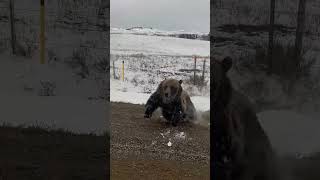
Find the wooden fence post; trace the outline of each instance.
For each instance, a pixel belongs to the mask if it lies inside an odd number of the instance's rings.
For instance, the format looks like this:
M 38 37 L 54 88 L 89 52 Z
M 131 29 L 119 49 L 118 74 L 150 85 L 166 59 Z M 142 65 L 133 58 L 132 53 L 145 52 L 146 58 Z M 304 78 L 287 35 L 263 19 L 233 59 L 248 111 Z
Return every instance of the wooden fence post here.
M 124 61 L 122 61 L 122 81 L 124 81 Z
M 114 79 L 116 79 L 115 68 L 115 64 L 113 60 L 113 73 Z
M 299 0 L 299 4 L 297 20 L 297 27 L 296 31 L 295 48 L 295 64 L 296 68 L 297 68 L 298 68 L 300 63 L 299 60 L 300 60 L 299 58 L 301 55 L 302 46 L 302 42 L 304 30 L 305 20 L 305 16 L 306 0 Z
M 203 66 L 202 79 L 203 84 L 204 83 L 205 75 L 205 71 L 206 61 L 206 57 L 204 60 Z
M 196 85 L 196 61 L 197 57 L 195 55 L 194 57 L 194 85 Z
M 274 21 L 275 5 L 275 0 L 270 0 L 270 19 L 269 30 L 269 34 L 268 51 L 268 73 L 269 75 L 272 74 L 273 58 L 273 47 L 274 31 Z
M 10 0 L 10 6 L 9 4 L 10 8 L 9 6 L 10 10 L 10 17 L 11 33 L 11 42 L 12 50 L 12 54 L 16 54 L 16 37 L 15 30 L 14 9 L 14 0 Z
M 45 62 L 45 16 L 44 18 L 45 14 L 45 5 L 44 0 L 40 0 L 40 64 L 44 64 Z

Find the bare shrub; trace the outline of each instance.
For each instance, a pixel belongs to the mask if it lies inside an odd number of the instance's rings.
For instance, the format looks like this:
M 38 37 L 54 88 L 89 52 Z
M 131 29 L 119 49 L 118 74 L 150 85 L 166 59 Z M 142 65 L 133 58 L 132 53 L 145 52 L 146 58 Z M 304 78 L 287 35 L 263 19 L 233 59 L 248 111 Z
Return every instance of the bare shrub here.
M 82 47 L 78 49 L 74 49 L 71 60 L 67 62 L 70 66 L 72 68 L 77 70 L 76 73 L 78 75 L 82 78 L 84 79 L 88 77 L 90 73 L 89 72 L 89 65 L 87 60 L 88 58 L 89 52 L 88 48 L 86 48 Z
M 49 63 L 53 62 L 57 62 L 58 60 L 58 58 L 56 52 L 50 49 L 48 51 L 48 61 Z
M 16 48 L 15 46 L 16 51 L 16 55 L 25 56 L 23 57 L 28 57 L 30 58 L 38 48 L 38 46 L 32 42 L 28 40 L 23 41 L 25 42 L 19 43 L 21 42 L 16 42 Z
M 188 79 L 184 82 L 187 84 L 192 84 L 198 87 L 198 88 L 202 88 L 206 86 L 207 86 L 208 81 L 207 81 L 201 76 L 196 74 L 194 77 L 194 75 L 190 75 Z
M 99 88 L 99 92 L 98 97 L 101 99 L 108 100 L 109 102 L 110 96 L 110 81 L 109 77 L 105 77 L 105 78 L 98 81 Z
M 55 96 L 55 92 L 54 92 L 56 88 L 56 86 L 55 82 L 47 81 L 40 81 L 40 85 L 39 96 Z
M 98 60 L 98 61 L 94 63 L 94 68 L 100 73 L 107 73 L 109 71 L 110 67 L 109 62 L 110 64 L 109 58 L 105 57 L 102 58 Z
M 136 87 L 139 85 L 138 76 L 136 75 L 132 78 L 131 83 Z

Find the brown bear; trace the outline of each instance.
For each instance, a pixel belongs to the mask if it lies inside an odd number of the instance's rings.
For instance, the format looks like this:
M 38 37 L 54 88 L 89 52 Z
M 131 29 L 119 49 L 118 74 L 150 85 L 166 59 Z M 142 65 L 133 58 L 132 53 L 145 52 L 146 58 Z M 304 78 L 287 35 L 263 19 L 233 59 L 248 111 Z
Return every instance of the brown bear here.
M 232 60 L 229 56 L 220 61 L 218 60 L 213 60 L 211 68 L 212 68 L 213 77 L 212 81 L 213 115 L 213 127 L 214 125 L 213 134 L 214 138 L 213 147 L 217 154 L 215 161 L 217 165 L 216 178 L 228 180 L 275 180 L 278 176 L 276 172 L 275 155 L 270 142 L 258 120 L 253 106 L 247 98 L 232 88 L 231 82 L 227 76 L 227 73 L 230 69 L 232 65 Z
M 164 79 L 159 85 L 157 89 L 150 97 L 147 102 L 145 106 L 145 118 L 150 118 L 155 110 L 159 107 L 162 109 L 162 114 L 166 120 L 172 123 L 173 126 L 176 126 L 179 121 L 183 120 L 188 121 L 196 119 L 196 110 L 187 92 L 183 90 L 182 85 L 182 80 L 170 79 Z

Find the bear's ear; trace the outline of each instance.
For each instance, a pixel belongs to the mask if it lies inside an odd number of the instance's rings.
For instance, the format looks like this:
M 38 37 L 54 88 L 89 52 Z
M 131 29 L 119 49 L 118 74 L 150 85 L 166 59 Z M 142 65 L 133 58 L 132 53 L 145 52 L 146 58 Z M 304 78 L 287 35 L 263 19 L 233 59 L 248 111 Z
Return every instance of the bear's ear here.
M 231 57 L 225 57 L 222 61 L 222 65 L 225 72 L 228 72 L 232 66 L 232 61 Z
M 179 84 L 182 84 L 183 81 L 181 80 L 179 80 Z

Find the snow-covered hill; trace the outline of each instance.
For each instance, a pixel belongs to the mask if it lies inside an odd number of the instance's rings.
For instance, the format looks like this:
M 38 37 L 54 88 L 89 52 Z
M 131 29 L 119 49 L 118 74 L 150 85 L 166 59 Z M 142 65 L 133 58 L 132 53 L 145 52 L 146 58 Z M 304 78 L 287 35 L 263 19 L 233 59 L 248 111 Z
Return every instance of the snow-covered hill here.
M 209 38 L 208 33 L 198 32 L 187 32 L 183 30 L 177 31 L 169 31 L 156 29 L 152 28 L 142 27 L 134 27 L 125 29 L 123 28 L 116 28 L 112 27 L 110 31 L 111 34 L 131 34 L 140 35 L 157 36 L 182 38 L 189 39 L 204 40 L 209 41 Z
M 136 54 L 140 53 L 147 54 L 170 55 L 189 55 L 210 56 L 210 42 L 208 41 L 195 40 L 176 38 L 172 37 L 149 35 L 144 35 L 140 34 L 140 35 L 129 33 L 123 33 L 119 34 L 111 34 L 110 39 L 110 50 L 111 54 Z

